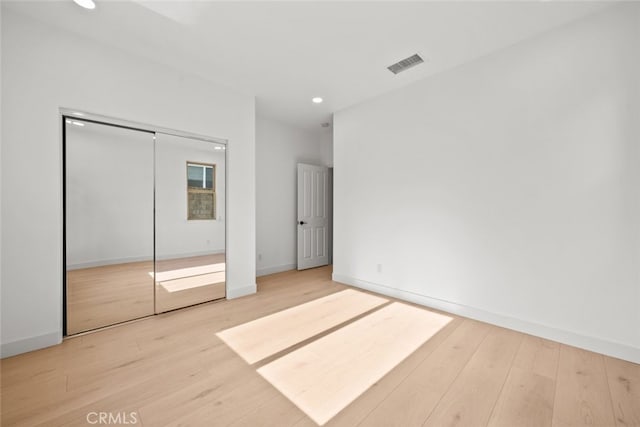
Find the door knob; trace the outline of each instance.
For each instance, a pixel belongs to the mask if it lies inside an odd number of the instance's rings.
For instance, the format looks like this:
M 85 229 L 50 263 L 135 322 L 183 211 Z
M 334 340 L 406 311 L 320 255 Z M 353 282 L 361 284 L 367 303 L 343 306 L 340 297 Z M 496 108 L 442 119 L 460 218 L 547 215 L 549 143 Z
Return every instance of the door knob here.
M 307 223 L 303 221 L 299 221 L 299 225 L 303 225 Z

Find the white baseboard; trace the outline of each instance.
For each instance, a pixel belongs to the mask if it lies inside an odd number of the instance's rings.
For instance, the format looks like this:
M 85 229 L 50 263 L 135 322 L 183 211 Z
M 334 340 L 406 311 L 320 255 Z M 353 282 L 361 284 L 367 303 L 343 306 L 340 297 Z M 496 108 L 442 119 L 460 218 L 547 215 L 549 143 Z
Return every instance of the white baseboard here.
M 97 260 L 74 264 L 67 265 L 67 270 L 73 270 L 96 267 L 119 264 L 147 261 L 152 261 L 154 260 L 153 256 L 147 256 L 143 257 L 133 257 L 102 260 Z M 180 253 L 167 255 L 159 255 L 155 258 L 158 260 L 169 260 L 192 257 L 210 255 L 221 254 L 225 253 L 225 249 L 214 249 L 212 250 L 184 253 Z
M 62 330 L 50 333 L 1 344 L 0 347 L 0 357 L 4 358 L 28 352 L 59 344 L 62 342 Z
M 284 264 L 286 265 L 281 265 L 262 268 L 256 270 L 256 276 L 258 277 L 277 273 L 296 269 L 298 265 L 294 264 Z
M 179 253 L 160 255 L 156 254 L 156 260 L 171 260 L 176 259 L 193 257 L 211 255 L 224 254 L 226 249 L 222 248 L 223 249 L 212 249 L 204 251 L 189 252 L 183 253 Z
M 254 282 L 254 284 L 249 285 L 238 288 L 227 289 L 226 299 L 233 299 L 241 297 L 248 295 L 255 294 L 257 291 L 257 286 Z
M 69 271 L 74 270 L 104 266 L 121 264 L 137 262 L 149 261 L 153 261 L 153 257 L 144 256 L 146 257 L 133 257 L 123 258 L 104 260 L 91 261 L 80 263 L 67 265 L 66 269 Z
M 640 349 L 632 346 L 585 335 L 499 314 L 472 307 L 451 302 L 358 279 L 339 274 L 332 274 L 332 280 L 388 296 L 469 318 L 525 333 L 591 351 L 622 359 L 636 363 L 640 363 Z

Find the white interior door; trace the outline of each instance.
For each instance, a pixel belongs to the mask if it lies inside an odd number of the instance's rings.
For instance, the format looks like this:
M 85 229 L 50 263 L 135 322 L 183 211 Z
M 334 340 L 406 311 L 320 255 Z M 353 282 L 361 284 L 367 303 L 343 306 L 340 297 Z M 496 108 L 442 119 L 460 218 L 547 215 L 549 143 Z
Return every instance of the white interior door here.
M 297 188 L 298 198 L 297 217 L 298 223 L 297 228 L 297 262 L 298 270 L 321 266 L 328 264 L 328 234 L 329 230 L 328 193 L 328 168 L 324 167 L 305 164 L 297 164 Z

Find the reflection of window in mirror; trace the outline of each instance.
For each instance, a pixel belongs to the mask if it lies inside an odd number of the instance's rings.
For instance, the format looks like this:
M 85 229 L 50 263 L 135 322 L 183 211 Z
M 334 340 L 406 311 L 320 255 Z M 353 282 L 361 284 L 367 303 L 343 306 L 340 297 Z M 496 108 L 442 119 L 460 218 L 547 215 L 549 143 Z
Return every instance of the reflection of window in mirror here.
M 187 162 L 187 204 L 188 220 L 212 220 L 216 218 L 215 172 L 217 167 L 213 164 Z

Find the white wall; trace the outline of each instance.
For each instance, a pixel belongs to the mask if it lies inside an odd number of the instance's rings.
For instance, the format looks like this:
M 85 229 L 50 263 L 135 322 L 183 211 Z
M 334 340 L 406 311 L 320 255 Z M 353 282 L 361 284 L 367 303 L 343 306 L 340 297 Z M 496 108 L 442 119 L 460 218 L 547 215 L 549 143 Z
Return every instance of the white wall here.
M 71 124 L 66 125 L 66 263 L 69 269 L 153 259 L 154 245 L 154 167 L 153 162 L 154 142 L 152 133 L 136 131 L 86 122 L 82 127 Z
M 640 41 L 640 4 L 625 4 L 389 94 L 334 114 L 335 208 L 334 279 L 631 360 L 640 362 L 640 115 L 639 63 Z
M 2 200 L 3 186 L 2 174 L 0 170 L 0 310 L 2 306 L 2 282 L 3 274 L 2 269 L 2 245 L 3 247 L 1 232 L 2 234 L 2 220 L 3 204 Z M 0 165 L 2 165 L 3 151 L 3 123 L 4 117 L 2 109 L 2 104 L 1 100 L 3 99 L 2 84 L 0 86 Z M 0 41 L 0 83 L 1 83 L 2 79 L 3 60 L 1 40 Z M 3 16 L 1 4 L 0 5 L 0 38 L 3 30 Z M 2 341 L 2 337 L 1 324 L 0 325 L 0 346 Z M 0 322 L 1 320 L 1 312 L 0 314 Z
M 318 133 L 308 132 L 259 116 L 256 120 L 256 233 L 257 275 L 264 275 L 296 268 L 297 259 L 296 254 L 297 212 L 296 167 L 297 163 L 305 163 L 321 165 L 323 161 Z
M 333 167 L 333 128 L 329 128 L 327 129 L 323 129 L 319 137 L 320 141 L 319 141 L 321 149 L 321 156 L 323 165 L 330 167 Z
M 228 296 L 233 297 L 255 291 L 255 103 L 253 97 L 236 93 L 223 87 L 50 27 L 5 9 L 2 13 L 2 189 L 2 356 L 8 355 L 60 342 L 62 326 L 62 264 L 61 129 L 59 115 L 59 107 L 75 108 L 104 115 L 222 138 L 229 140 L 227 164 L 228 169 Z M 26 176 L 22 173 L 25 164 L 30 164 L 36 173 Z

